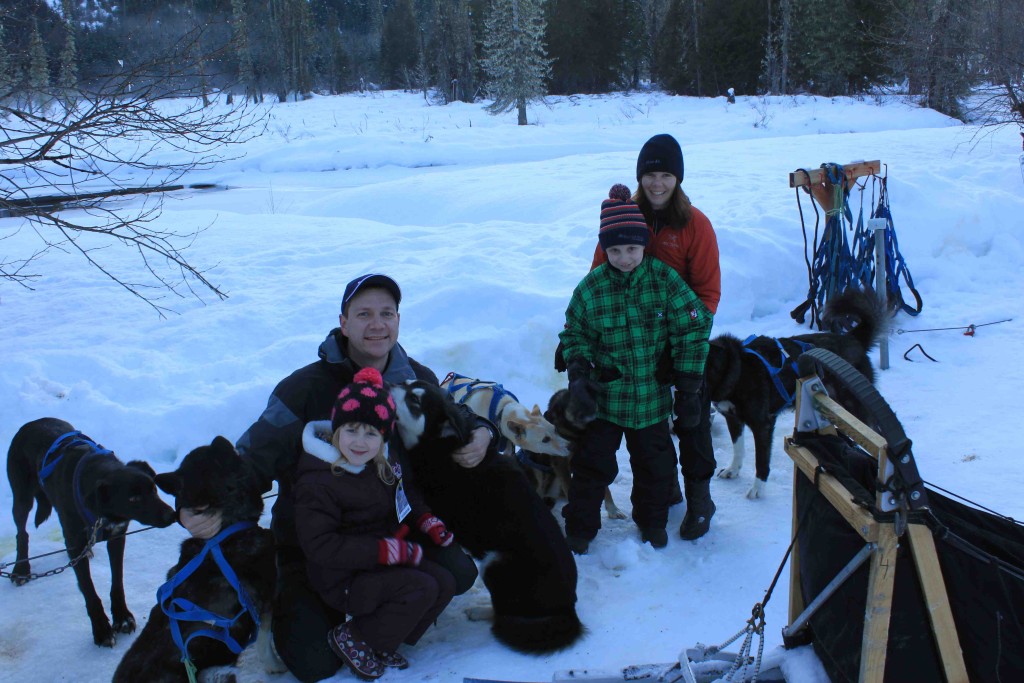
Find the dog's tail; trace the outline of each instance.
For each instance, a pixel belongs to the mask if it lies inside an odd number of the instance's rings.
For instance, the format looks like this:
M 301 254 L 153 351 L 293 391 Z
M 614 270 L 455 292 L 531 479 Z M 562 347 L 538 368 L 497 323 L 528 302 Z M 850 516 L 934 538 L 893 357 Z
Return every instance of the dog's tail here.
M 567 648 L 585 634 L 586 630 L 580 621 L 573 607 L 569 607 L 568 611 L 559 614 L 537 617 L 515 616 L 496 614 L 492 627 L 492 631 L 496 638 L 516 651 L 528 654 L 548 654 Z
M 872 350 L 879 342 L 884 331 L 883 322 L 886 316 L 884 308 L 872 292 L 854 287 L 850 287 L 826 304 L 822 319 L 833 332 L 850 335 L 859 342 L 866 352 Z
M 36 513 L 34 521 L 36 529 L 51 516 L 52 510 L 52 504 L 43 492 L 40 490 L 36 496 Z

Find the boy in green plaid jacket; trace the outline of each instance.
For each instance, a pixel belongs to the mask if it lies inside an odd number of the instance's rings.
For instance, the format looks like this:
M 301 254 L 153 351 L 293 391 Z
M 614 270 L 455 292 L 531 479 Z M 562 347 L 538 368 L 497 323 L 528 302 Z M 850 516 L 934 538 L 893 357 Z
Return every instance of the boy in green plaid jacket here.
M 666 525 L 676 474 L 676 455 L 671 439 L 669 418 L 673 411 L 672 386 L 656 378 L 657 361 L 668 351 L 672 361 L 676 418 L 683 426 L 700 418 L 698 391 L 702 380 L 713 316 L 676 271 L 655 258 L 643 255 L 650 234 L 641 211 L 630 199 L 629 189 L 616 184 L 602 205 L 599 241 L 609 261 L 591 271 L 576 287 L 566 313 L 565 328 L 560 334 L 572 398 L 582 405 L 596 403 L 596 419 L 588 425 L 572 462 L 568 501 L 563 510 L 567 540 L 575 553 L 584 554 L 601 526 L 600 511 L 605 489 L 619 473 L 615 454 L 624 435 L 633 475 L 632 518 L 639 528 L 642 540 L 659 549 L 667 545 Z

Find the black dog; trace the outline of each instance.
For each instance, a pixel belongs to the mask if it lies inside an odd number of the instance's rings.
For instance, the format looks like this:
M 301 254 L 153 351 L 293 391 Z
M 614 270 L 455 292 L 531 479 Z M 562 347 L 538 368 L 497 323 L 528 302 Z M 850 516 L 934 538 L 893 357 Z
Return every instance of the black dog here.
M 411 380 L 391 388 L 397 407 L 397 430 L 405 449 L 412 483 L 420 488 L 428 505 L 450 527 L 460 543 L 478 559 L 494 552 L 482 575 L 491 596 L 494 613 L 492 631 L 498 639 L 514 649 L 529 653 L 553 652 L 569 646 L 586 632 L 575 611 L 577 575 L 575 562 L 557 522 L 516 463 L 506 457 L 490 458 L 474 468 L 463 468 L 452 459 L 451 453 L 468 442 L 472 425 L 438 387 L 427 381 Z
M 588 424 L 595 419 L 596 413 L 591 406 L 580 406 L 579 403 L 567 389 L 561 389 L 552 394 L 543 417 L 554 426 L 557 433 L 570 444 L 570 454 L 568 458 L 564 458 L 522 450 L 519 460 L 538 493 L 550 509 L 558 500 L 567 498 L 571 474 L 570 463 L 578 449 L 579 442 Z M 604 499 L 605 510 L 610 519 L 627 519 L 627 515 L 616 506 L 610 489 L 606 489 Z
M 869 381 L 874 382 L 874 372 L 868 353 L 878 344 L 885 312 L 871 293 L 852 289 L 831 300 L 824 311 L 823 320 L 846 327 L 846 333 L 813 333 L 776 339 L 762 336 L 744 342 L 729 334 L 720 335 L 711 340 L 706 369 L 710 397 L 726 421 L 733 445 L 733 462 L 719 473 L 720 478 L 738 477 L 744 457 L 742 437 L 745 425 L 754 435 L 756 478 L 746 497 L 760 497 L 769 474 L 770 453 L 776 417 L 783 409 L 792 405 L 797 377 L 795 359 L 808 348 L 820 347 L 832 351 L 856 367 Z
M 23 425 L 13 438 L 7 458 L 7 471 L 13 495 L 12 512 L 17 531 L 17 554 L 11 579 L 18 587 L 31 579 L 26 525 L 34 500 L 36 505 L 35 526 L 39 527 L 56 509 L 80 591 L 84 596 L 95 644 L 111 648 L 115 643 L 115 633 L 132 633 L 137 624 L 126 603 L 123 584 L 124 534 L 131 520 L 158 527 L 168 527 L 175 519 L 174 511 L 160 500 L 153 480 L 154 472 L 146 462 L 134 461 L 124 464 L 112 453 L 78 432 L 67 422 L 54 418 L 42 418 Z M 106 543 L 111 571 L 111 603 L 112 625 L 92 582 L 89 561 L 91 544 L 104 539 Z
M 276 576 L 273 534 L 256 524 L 263 509 L 261 490 L 252 471 L 227 439 L 217 436 L 210 445 L 197 448 L 186 456 L 176 471 L 157 475 L 156 482 L 161 489 L 175 497 L 177 509 L 190 508 L 196 511 L 220 510 L 222 517 L 221 533 L 209 542 L 191 537 L 182 543 L 178 563 L 168 571 L 168 582 L 158 592 L 159 603 L 152 608 L 148 623 L 124 656 L 113 677 L 114 683 L 177 683 L 189 680 L 181 653 L 172 636 L 173 626 L 167 612 L 180 616 L 179 608 L 187 602 L 228 622 L 238 615 L 232 623 L 216 624 L 216 619 L 196 620 L 175 619 L 182 643 L 187 643 L 188 656 L 197 669 L 234 664 L 238 656 L 228 648 L 229 639 L 243 649 L 259 629 L 261 638 L 270 638 L 269 618 L 257 623 L 268 611 L 274 591 Z M 204 557 L 192 573 L 177 574 L 202 552 Z M 215 544 L 231 570 L 226 572 L 216 560 Z M 217 679 L 223 683 L 234 680 L 234 675 L 229 673 Z M 237 576 L 237 583 L 227 579 L 231 573 Z

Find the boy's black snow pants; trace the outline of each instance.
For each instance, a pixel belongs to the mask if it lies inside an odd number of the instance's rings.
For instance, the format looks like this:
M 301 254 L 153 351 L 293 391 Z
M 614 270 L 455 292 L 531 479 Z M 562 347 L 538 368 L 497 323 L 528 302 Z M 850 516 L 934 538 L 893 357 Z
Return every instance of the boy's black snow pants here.
M 566 535 L 589 540 L 593 539 L 601 527 L 601 508 L 605 490 L 614 480 L 618 473 L 616 453 L 624 435 L 633 477 L 633 484 L 631 496 L 633 521 L 641 528 L 665 528 L 672 495 L 676 487 L 675 456 L 668 419 L 638 430 L 625 428 L 607 421 L 599 419 L 591 423 L 584 434 L 578 451 L 572 458 L 568 502 L 563 508 Z

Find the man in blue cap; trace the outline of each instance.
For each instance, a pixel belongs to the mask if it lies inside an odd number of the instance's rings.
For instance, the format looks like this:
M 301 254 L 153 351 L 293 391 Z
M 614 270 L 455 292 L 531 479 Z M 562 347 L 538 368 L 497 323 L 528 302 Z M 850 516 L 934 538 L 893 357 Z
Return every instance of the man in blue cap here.
M 303 451 L 302 430 L 309 421 L 330 419 L 331 410 L 340 390 L 353 381 L 355 373 L 366 366 L 378 369 L 388 384 L 397 384 L 409 379 L 422 379 L 438 384 L 437 374 L 408 356 L 398 343 L 401 291 L 394 279 L 382 274 L 365 274 L 349 282 L 343 293 L 339 323 L 319 346 L 318 360 L 293 372 L 276 386 L 261 417 L 237 440 L 237 450 L 251 462 L 266 491 L 276 479 L 279 494 L 273 508 L 271 527 L 277 543 L 278 586 L 272 622 L 273 640 L 276 651 L 292 674 L 305 683 L 332 677 L 343 664 L 329 647 L 324 634 L 346 617 L 326 605 L 308 583 L 305 560 L 296 536 L 292 490 L 295 465 Z M 477 578 L 477 566 L 456 542 L 444 548 L 427 542 L 423 550 L 429 558 L 448 569 L 456 579 L 456 595 L 466 592 Z M 496 442 L 496 431 L 486 420 L 473 416 L 478 425 L 469 444 L 452 455 L 463 467 L 475 467 L 487 457 L 497 457 L 491 444 Z M 181 520 L 193 535 L 207 535 L 211 529 L 219 529 L 218 519 L 199 516 Z

